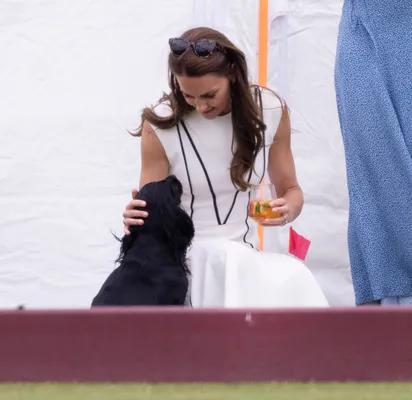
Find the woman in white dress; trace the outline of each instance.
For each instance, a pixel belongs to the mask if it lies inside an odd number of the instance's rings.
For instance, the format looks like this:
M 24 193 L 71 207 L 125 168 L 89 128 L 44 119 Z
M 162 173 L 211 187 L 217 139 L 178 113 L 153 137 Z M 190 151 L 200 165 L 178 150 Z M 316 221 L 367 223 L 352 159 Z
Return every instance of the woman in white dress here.
M 327 306 L 327 302 L 317 282 L 302 262 L 290 256 L 257 251 L 257 225 L 248 218 L 249 187 L 270 180 L 276 187 L 277 199 L 270 205 L 282 217 L 261 222 L 265 226 L 277 227 L 292 222 L 299 216 L 303 205 L 302 191 L 297 181 L 290 143 L 291 135 L 288 111 L 281 99 L 273 91 L 250 84 L 245 56 L 229 39 L 219 32 L 208 28 L 194 28 L 177 38 L 170 39 L 169 72 L 170 94 L 164 96 L 155 107 L 145 108 L 142 114 L 142 123 L 137 135 L 141 137 L 141 168 L 140 187 L 149 182 L 161 180 L 173 173 L 182 182 L 184 190 L 182 204 L 193 219 L 196 235 L 189 257 L 192 279 L 189 296 L 194 307 L 308 307 Z M 126 235 L 130 225 L 141 225 L 149 216 L 146 212 L 134 210 L 136 206 L 145 207 L 140 200 L 131 200 L 123 214 Z M 135 188 L 132 192 L 133 199 L 137 193 Z

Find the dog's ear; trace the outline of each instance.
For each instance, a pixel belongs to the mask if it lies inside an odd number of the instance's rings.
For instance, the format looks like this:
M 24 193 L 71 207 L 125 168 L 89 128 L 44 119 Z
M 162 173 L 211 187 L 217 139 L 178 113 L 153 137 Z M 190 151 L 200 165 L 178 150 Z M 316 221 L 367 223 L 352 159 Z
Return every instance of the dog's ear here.
M 125 235 L 121 238 L 118 237 L 112 232 L 113 235 L 118 242 L 120 242 L 120 249 L 118 257 L 115 261 L 116 264 L 120 264 L 122 263 L 124 258 L 130 250 L 132 248 L 133 244 L 137 237 L 140 233 L 142 227 L 140 226 L 135 226 L 133 225 L 129 227 L 130 233 L 130 235 Z
M 170 194 L 173 200 L 176 204 L 180 204 L 181 202 L 181 198 L 183 191 L 182 185 L 180 181 L 173 175 L 171 175 L 167 177 L 165 181 L 167 182 L 170 190 Z
M 194 236 L 194 226 L 191 218 L 181 206 L 181 199 L 183 192 L 183 188 L 181 182 L 174 175 L 170 175 L 166 180 L 168 188 L 168 193 L 166 198 L 168 199 L 162 208 L 162 217 L 164 230 L 173 246 L 178 252 L 185 251 L 190 244 Z
M 175 228 L 175 236 L 174 240 L 176 241 L 176 245 L 175 245 L 178 249 L 185 250 L 189 247 L 194 237 L 195 231 L 193 222 L 189 215 L 181 208 L 179 207 L 176 213 L 177 221 Z
M 185 256 L 187 248 L 189 247 L 194 236 L 194 227 L 191 217 L 179 206 L 172 206 L 170 203 L 161 209 L 162 229 L 171 248 L 177 258 L 181 258 Z

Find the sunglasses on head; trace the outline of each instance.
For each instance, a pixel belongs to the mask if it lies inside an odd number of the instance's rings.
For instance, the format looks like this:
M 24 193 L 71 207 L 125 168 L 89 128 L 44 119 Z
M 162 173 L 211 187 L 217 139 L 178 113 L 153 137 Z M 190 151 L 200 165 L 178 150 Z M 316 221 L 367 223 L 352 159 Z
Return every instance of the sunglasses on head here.
M 201 58 L 207 58 L 212 54 L 214 50 L 225 52 L 224 47 L 214 40 L 202 39 L 192 42 L 185 39 L 177 38 L 170 38 L 169 41 L 170 50 L 174 56 L 180 56 L 190 47 L 192 48 L 195 55 Z

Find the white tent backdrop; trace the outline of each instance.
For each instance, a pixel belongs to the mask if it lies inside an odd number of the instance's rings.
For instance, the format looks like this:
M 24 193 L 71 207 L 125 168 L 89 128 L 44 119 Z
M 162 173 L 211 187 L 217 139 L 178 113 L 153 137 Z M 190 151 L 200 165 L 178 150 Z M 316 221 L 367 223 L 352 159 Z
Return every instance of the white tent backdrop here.
M 149 1 L 121 0 L 0 0 L 0 247 L 0 309 L 23 304 L 30 308 L 88 308 L 92 298 L 109 272 L 118 253 L 118 245 L 110 231 L 122 234 L 122 211 L 138 183 L 140 164 L 140 141 L 126 133 L 139 125 L 141 108 L 156 101 L 167 88 L 167 39 L 197 25 L 208 25 L 221 30 L 247 53 L 253 79 L 257 72 L 258 0 L 226 1 L 153 0 Z M 285 96 L 291 110 L 293 127 L 293 148 L 299 178 L 305 193 L 306 203 L 303 214 L 292 226 L 313 242 L 306 262 L 318 279 L 333 305 L 352 305 L 353 299 L 346 242 L 347 196 L 343 149 L 336 111 L 333 82 L 334 59 L 341 0 L 271 0 L 270 8 L 269 86 Z M 265 250 L 287 252 L 288 229 L 266 229 Z

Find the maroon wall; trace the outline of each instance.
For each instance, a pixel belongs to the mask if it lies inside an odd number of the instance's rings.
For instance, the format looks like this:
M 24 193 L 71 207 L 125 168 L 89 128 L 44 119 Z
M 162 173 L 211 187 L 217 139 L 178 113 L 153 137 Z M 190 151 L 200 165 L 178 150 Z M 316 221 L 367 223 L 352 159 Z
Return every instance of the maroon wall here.
M 412 380 L 412 308 L 392 308 L 361 308 L 308 311 L 250 311 L 167 309 L 125 309 L 70 311 L 0 311 L 0 381 L 79 381 L 194 382 L 303 381 L 369 381 Z

